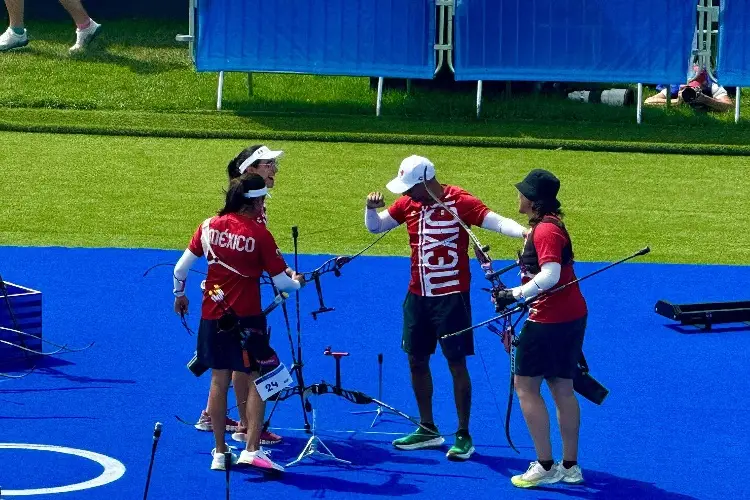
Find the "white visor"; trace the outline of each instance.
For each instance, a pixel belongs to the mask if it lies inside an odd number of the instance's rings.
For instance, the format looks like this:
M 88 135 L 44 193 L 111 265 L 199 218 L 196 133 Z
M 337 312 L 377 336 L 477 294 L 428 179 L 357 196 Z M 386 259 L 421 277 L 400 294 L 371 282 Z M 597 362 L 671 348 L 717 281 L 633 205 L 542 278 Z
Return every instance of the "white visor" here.
M 247 192 L 242 195 L 246 198 L 258 198 L 264 196 L 268 194 L 268 190 L 265 186 L 264 188 L 256 190 L 251 190 Z
M 242 162 L 238 169 L 240 174 L 244 174 L 248 167 L 256 161 L 261 160 L 271 160 L 283 155 L 283 151 L 273 151 L 265 146 L 260 146 L 252 155 Z

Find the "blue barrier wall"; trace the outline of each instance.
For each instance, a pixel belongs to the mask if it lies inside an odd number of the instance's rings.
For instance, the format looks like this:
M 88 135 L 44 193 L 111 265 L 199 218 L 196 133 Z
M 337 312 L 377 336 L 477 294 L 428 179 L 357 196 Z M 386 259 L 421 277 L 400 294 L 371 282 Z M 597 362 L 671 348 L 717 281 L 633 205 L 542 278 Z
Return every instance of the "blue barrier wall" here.
M 456 49 L 455 72 L 457 80 L 525 80 L 595 82 L 630 82 L 653 83 L 684 80 L 695 28 L 696 2 L 689 0 L 456 0 Z
M 718 57 L 718 72 L 721 84 L 727 86 L 750 86 L 750 0 L 722 0 L 720 15 L 719 46 Z
M 213 0 L 198 2 L 196 68 L 200 71 L 221 71 L 295 72 L 317 74 L 414 78 L 432 78 L 434 69 L 435 0 Z

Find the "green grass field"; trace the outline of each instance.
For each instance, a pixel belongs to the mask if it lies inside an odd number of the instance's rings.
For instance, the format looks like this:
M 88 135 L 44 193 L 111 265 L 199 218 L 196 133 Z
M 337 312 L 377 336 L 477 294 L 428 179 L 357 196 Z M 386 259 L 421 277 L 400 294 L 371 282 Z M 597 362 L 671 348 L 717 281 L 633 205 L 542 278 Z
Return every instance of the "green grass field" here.
M 574 103 L 549 96 L 488 96 L 482 121 L 474 119 L 474 92 L 470 89 L 453 93 L 424 90 L 386 92 L 382 118 L 374 118 L 374 95 L 366 78 L 257 74 L 254 78 L 254 94 L 249 97 L 245 74 L 227 75 L 224 112 L 214 112 L 216 75 L 195 73 L 185 46 L 174 41 L 174 35 L 187 30 L 182 24 L 125 21 L 106 23 L 101 42 L 81 58 L 66 55 L 74 33 L 68 23 L 28 23 L 32 42 L 28 49 L 0 55 L 0 146 L 1 244 L 183 248 L 198 223 L 221 207 L 226 163 L 245 146 L 262 141 L 287 152 L 269 208 L 271 227 L 284 251 L 291 250 L 290 226 L 300 226 L 302 253 L 353 253 L 373 239 L 363 227 L 363 199 L 370 190 L 383 190 L 403 157 L 422 153 L 436 162 L 440 180 L 467 188 L 500 214 L 519 219 L 514 183 L 534 167 L 547 167 L 563 179 L 561 196 L 580 260 L 610 261 L 650 244 L 652 261 L 747 264 L 750 260 L 750 181 L 747 156 L 750 152 L 750 100 L 743 101 L 744 122 L 734 125 L 731 113 L 698 115 L 687 109 L 644 109 L 644 125 L 634 124 L 634 109 Z M 512 258 L 519 242 L 482 231 L 495 259 Z M 406 255 L 405 235 L 401 229 L 372 249 L 373 254 Z
M 750 94 L 743 97 L 744 122 L 734 125 L 732 113 L 697 114 L 688 108 L 644 109 L 644 125 L 635 125 L 635 109 L 576 103 L 550 96 L 514 94 L 511 99 L 487 93 L 480 122 L 474 117 L 474 88 L 449 93 L 415 87 L 412 92 L 388 91 L 384 97 L 382 118 L 374 117 L 375 94 L 365 78 L 270 74 L 254 74 L 253 95 L 249 97 L 246 74 L 227 74 L 223 112 L 214 111 L 217 75 L 194 72 L 186 45 L 174 41 L 175 34 L 187 31 L 185 24 L 142 21 L 107 22 L 99 42 L 85 55 L 73 58 L 66 55 L 73 36 L 69 23 L 29 23 L 30 47 L 0 56 L 0 109 L 0 130 L 10 130 L 137 134 L 239 137 L 260 136 L 273 139 L 332 140 L 363 141 L 363 134 L 385 134 L 376 140 L 432 144 L 544 147 L 575 147 L 560 141 L 580 141 L 583 149 L 627 150 L 621 143 L 628 143 L 645 151 L 749 154 L 750 150 Z
M 467 188 L 499 213 L 523 221 L 517 210 L 517 192 L 512 185 L 534 167 L 545 167 L 560 175 L 563 185 L 560 195 L 580 260 L 611 260 L 650 244 L 652 261 L 746 264 L 750 259 L 750 179 L 744 158 L 529 150 L 515 149 L 302 142 L 276 142 L 270 145 L 287 151 L 269 207 L 271 226 L 283 250 L 290 251 L 289 227 L 299 225 L 301 251 L 308 253 L 342 253 L 355 251 L 372 239 L 363 226 L 363 202 L 368 191 L 379 190 L 394 176 L 401 159 L 413 153 L 426 155 L 436 163 L 440 180 Z M 226 162 L 248 143 L 244 141 L 113 137 L 98 136 L 0 133 L 0 164 L 12 167 L 0 170 L 0 195 L 6 202 L 0 206 L 0 245 L 42 245 L 183 248 L 199 223 L 222 206 Z M 482 231 L 482 238 L 491 244 L 496 259 L 512 258 L 519 242 Z M 401 229 L 372 249 L 374 254 L 406 255 L 405 235 Z

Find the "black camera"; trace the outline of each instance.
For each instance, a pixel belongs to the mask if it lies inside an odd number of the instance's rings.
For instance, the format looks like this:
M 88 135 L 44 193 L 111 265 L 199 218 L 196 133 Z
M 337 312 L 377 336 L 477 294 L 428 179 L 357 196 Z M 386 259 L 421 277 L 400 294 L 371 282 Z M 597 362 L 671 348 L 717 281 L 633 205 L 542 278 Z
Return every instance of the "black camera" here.
M 694 103 L 701 94 L 702 96 L 702 91 L 700 87 L 688 86 L 683 89 L 682 94 L 682 98 L 685 103 L 690 104 Z

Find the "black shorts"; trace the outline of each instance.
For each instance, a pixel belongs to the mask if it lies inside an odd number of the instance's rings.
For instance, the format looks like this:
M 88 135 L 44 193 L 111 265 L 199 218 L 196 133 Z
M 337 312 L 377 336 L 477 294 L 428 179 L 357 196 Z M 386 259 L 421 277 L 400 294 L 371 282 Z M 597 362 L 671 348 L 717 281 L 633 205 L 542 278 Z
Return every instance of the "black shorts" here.
M 469 292 L 457 293 L 431 297 L 421 296 L 408 292 L 403 304 L 403 312 L 404 318 L 403 325 L 402 348 L 406 353 L 416 356 L 428 356 L 435 353 L 439 337 L 446 334 L 454 333 L 472 326 L 470 296 Z M 445 357 L 449 360 L 458 360 L 466 356 L 474 354 L 473 331 L 469 330 L 459 335 L 440 339 L 441 348 Z
M 515 368 L 514 373 L 519 376 L 573 379 L 576 373 L 577 364 L 581 356 L 584 337 L 587 320 L 587 315 L 577 320 L 563 323 L 541 323 L 530 321 L 526 321 L 519 336 L 515 353 Z
M 242 342 L 239 330 L 235 329 L 230 331 L 220 331 L 218 327 L 218 320 L 201 320 L 198 332 L 197 347 L 198 362 L 209 368 L 236 371 L 250 373 L 260 371 L 260 366 L 251 352 L 246 357 L 243 353 Z M 265 335 L 266 345 L 268 341 L 266 322 L 266 317 L 261 315 L 240 318 L 240 325 L 246 329 L 254 329 Z

